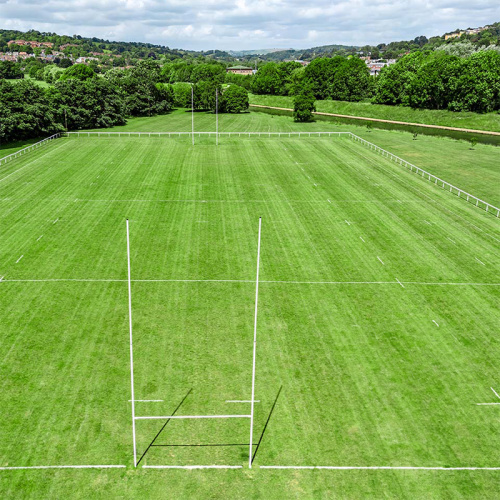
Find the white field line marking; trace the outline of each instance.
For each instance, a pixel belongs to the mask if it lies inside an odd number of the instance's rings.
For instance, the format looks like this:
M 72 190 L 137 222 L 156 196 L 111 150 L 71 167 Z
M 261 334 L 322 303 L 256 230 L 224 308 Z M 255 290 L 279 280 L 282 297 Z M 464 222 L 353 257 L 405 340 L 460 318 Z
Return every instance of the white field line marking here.
M 345 220 L 346 224 L 350 226 L 351 224 L 350 225 L 349 221 Z
M 360 238 L 365 244 L 365 239 L 364 241 L 363 237 L 360 236 Z
M 476 405 L 500 405 L 500 403 L 476 403 Z
M 385 265 L 383 261 L 381 260 L 379 256 L 377 256 L 377 259 L 383 264 L 381 265 Z
M 500 471 L 500 467 L 424 467 L 402 466 L 259 466 L 260 469 L 312 469 L 335 470 L 425 470 L 448 471 L 475 470 L 481 470 Z
M 183 465 L 185 466 L 177 465 L 145 465 L 141 468 L 154 469 L 212 469 L 240 469 L 243 467 L 240 465 Z
M 15 470 L 38 469 L 97 469 L 120 468 L 126 468 L 126 465 L 52 465 L 50 466 L 30 466 L 8 467 L 0 467 L 0 470 Z
M 164 402 L 164 400 L 135 400 L 135 402 Z M 132 400 L 128 400 L 128 402 L 132 402 Z
M 23 255 L 21 255 L 16 262 L 16 265 L 23 257 Z
M 450 238 L 448 236 L 447 238 L 448 240 L 452 242 L 452 243 L 456 245 L 456 242 Z
M 477 261 L 484 266 L 486 265 L 480 260 L 476 257 L 475 258 L 476 262 Z
M 326 200 L 329 201 L 327 202 L 331 204 L 332 203 L 330 199 Z
M 44 235 L 42 235 L 38 237 L 36 241 L 38 242 L 43 236 Z
M 3 281 L 4 276 L 0 276 L 0 282 Z
M 492 390 L 496 397 L 500 399 L 500 395 L 491 387 L 489 388 Z
M 176 415 L 171 416 L 135 416 L 134 419 L 137 420 L 164 419 L 162 420 L 171 419 L 219 419 L 232 418 L 250 418 L 252 415 L 212 415 L 192 416 Z
M 405 288 L 403 284 L 400 282 L 398 278 L 395 278 L 397 282 L 401 285 L 401 287 Z
M 53 224 L 57 223 L 59 220 L 59 218 L 57 218 L 54 222 L 53 220 Z
M 227 400 L 224 402 L 229 403 L 250 403 L 253 401 L 249 400 Z M 253 402 L 257 403 L 260 403 L 260 400 L 256 400 Z
M 259 283 L 272 284 L 296 284 L 339 285 L 390 285 L 397 284 L 393 281 L 297 281 L 275 280 L 260 280 Z M 144 283 L 242 283 L 255 284 L 255 280 L 249 280 L 227 279 L 223 280 L 209 279 L 132 279 L 131 282 Z M 4 279 L 3 283 L 9 283 L 38 282 L 42 283 L 49 282 L 94 282 L 98 283 L 123 282 L 127 282 L 127 279 L 102 279 L 57 278 L 52 279 Z M 424 282 L 406 281 L 402 283 L 409 285 L 432 286 L 500 286 L 500 283 L 458 282 Z
M 40 159 L 46 154 L 42 155 L 36 159 L 27 164 L 13 172 L 2 178 L 0 181 L 1 182 L 20 171 L 26 168 Z M 53 148 L 52 151 L 56 151 L 55 150 L 60 148 L 66 144 L 64 141 L 63 143 L 58 146 L 57 148 Z M 50 149 L 49 151 L 46 152 L 50 152 Z
M 439 324 L 434 320 L 432 320 L 433 324 L 434 322 L 436 326 L 439 327 Z

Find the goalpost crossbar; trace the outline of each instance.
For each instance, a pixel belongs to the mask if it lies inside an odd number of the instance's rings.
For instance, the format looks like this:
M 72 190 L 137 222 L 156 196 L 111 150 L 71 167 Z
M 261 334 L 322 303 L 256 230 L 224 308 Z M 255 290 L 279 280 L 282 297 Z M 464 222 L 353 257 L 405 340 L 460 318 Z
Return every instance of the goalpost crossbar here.
M 175 415 L 170 416 L 136 416 L 134 420 L 140 420 L 161 419 L 161 420 L 168 419 L 216 419 L 239 418 L 251 418 L 251 415 L 203 415 L 193 416 Z

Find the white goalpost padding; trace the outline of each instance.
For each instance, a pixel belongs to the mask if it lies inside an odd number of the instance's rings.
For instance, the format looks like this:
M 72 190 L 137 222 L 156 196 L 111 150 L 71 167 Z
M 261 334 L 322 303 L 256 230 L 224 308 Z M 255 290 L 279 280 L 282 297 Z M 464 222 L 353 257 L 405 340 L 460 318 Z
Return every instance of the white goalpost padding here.
M 132 327 L 131 273 L 130 256 L 130 242 L 129 219 L 126 220 L 127 240 L 128 290 L 129 324 L 130 360 L 131 388 L 131 399 L 130 399 L 132 410 L 132 429 L 134 460 L 134 467 L 137 467 L 137 454 L 135 422 L 138 420 L 166 420 L 175 419 L 179 420 L 188 419 L 221 419 L 244 418 L 250 419 L 249 467 L 252 468 L 254 408 L 255 400 L 256 349 L 257 332 L 258 295 L 259 281 L 261 234 L 262 218 L 260 217 L 259 222 L 257 257 L 256 287 L 254 319 L 253 352 L 251 399 L 243 401 L 251 404 L 251 411 L 249 415 L 245 414 L 229 415 L 181 415 L 153 416 L 149 415 L 143 416 L 135 416 L 135 401 L 154 401 L 152 400 L 136 400 L 134 390 L 133 342 Z M 218 466 L 214 465 L 204 466 L 145 466 L 142 468 L 240 468 L 243 466 Z M 227 402 L 244 402 L 232 400 Z

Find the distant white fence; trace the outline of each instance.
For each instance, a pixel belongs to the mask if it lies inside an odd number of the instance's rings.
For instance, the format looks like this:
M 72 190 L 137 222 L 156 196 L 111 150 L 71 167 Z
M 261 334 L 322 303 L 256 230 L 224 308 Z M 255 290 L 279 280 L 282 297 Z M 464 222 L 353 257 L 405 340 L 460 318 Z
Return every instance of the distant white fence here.
M 470 203 L 473 203 L 476 207 L 484 209 L 487 212 L 499 217 L 500 215 L 500 208 L 496 207 L 457 187 L 443 180 L 391 153 L 355 135 L 356 134 L 349 133 L 351 138 L 355 141 L 359 142 L 370 149 L 379 153 L 383 156 L 409 169 L 429 181 L 442 188 L 447 190 Z
M 234 137 L 328 137 L 346 135 L 353 135 L 349 132 L 220 132 L 208 131 L 206 132 L 194 132 L 195 137 L 213 137 L 217 136 Z M 68 136 L 75 135 L 78 137 L 160 137 L 183 137 L 191 137 L 192 132 L 109 132 L 105 131 L 99 132 L 95 132 L 75 131 L 64 134 Z
M 27 153 L 35 150 L 48 144 L 49 142 L 61 137 L 60 132 L 49 137 L 20 150 L 7 156 L 0 158 L 0 165 L 4 164 Z

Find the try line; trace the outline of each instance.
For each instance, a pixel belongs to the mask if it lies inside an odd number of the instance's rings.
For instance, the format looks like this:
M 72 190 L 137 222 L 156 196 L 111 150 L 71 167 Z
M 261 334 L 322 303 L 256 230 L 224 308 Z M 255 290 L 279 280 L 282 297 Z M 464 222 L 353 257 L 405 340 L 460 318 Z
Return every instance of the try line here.
M 259 280 L 259 284 L 291 284 L 330 285 L 411 285 L 434 286 L 500 286 L 500 283 L 468 282 L 438 282 L 398 281 L 309 281 L 287 280 Z M 1 283 L 25 283 L 75 282 L 104 283 L 123 282 L 127 282 L 127 279 L 105 279 L 83 278 L 22 279 L 8 279 L 2 278 Z M 242 283 L 255 284 L 255 280 L 235 279 L 131 279 L 130 282 L 141 283 Z

